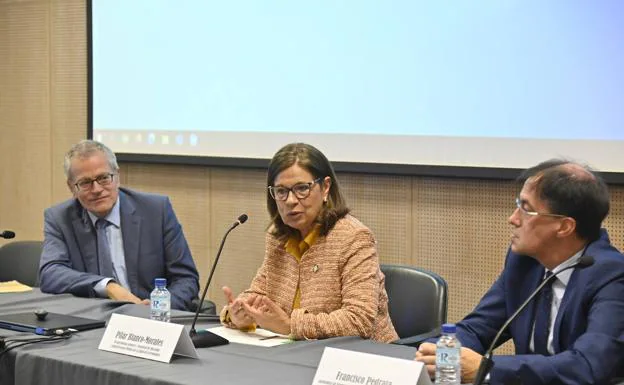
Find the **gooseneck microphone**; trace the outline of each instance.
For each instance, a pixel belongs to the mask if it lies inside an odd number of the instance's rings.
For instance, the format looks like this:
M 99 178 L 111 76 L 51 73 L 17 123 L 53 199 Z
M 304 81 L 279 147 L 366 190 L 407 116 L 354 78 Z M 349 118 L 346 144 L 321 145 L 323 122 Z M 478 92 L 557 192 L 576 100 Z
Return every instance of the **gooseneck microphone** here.
M 231 231 L 238 226 L 246 222 L 248 218 L 248 214 L 241 214 L 237 219 L 237 221 L 232 224 L 223 237 L 214 262 L 211 269 L 207 282 L 204 289 L 191 326 L 189 334 L 193 343 L 196 348 L 200 348 L 223 345 L 229 343 L 228 340 L 206 330 L 196 331 L 195 327 L 203 302 L 204 301 L 216 267 L 220 257 L 226 238 Z
M 545 285 L 556 277 L 560 273 L 566 270 L 571 269 L 576 267 L 583 268 L 590 266 L 594 264 L 594 258 L 591 256 L 583 255 L 577 262 L 558 271 L 543 280 L 531 294 L 507 320 L 499 330 L 485 354 L 483 356 L 477 373 L 473 382 L 473 385 L 482 385 L 485 378 L 492 368 L 493 364 L 492 355 L 495 347 L 502 334 L 510 324 L 541 290 Z
M 15 233 L 12 231 L 6 230 L 8 231 L 2 231 L 4 232 L 0 233 L 0 238 L 11 239 L 15 237 Z

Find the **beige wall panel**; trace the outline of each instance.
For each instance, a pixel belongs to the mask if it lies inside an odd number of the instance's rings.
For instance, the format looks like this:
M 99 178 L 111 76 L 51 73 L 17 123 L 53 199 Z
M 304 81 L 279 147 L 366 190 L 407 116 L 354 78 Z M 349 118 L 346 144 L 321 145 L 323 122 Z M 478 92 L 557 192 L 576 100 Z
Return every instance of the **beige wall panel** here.
M 184 233 L 202 279 L 209 263 L 208 249 L 210 240 L 209 223 L 207 219 L 210 214 L 210 195 L 211 185 L 209 176 L 210 172 L 207 168 L 200 167 L 164 165 L 152 165 L 131 163 L 122 165 L 120 172 L 123 186 L 141 191 L 162 194 L 169 196 L 175 212 L 183 228 Z
M 50 2 L 51 19 L 50 40 L 51 53 L 50 58 L 51 132 L 49 170 L 52 180 L 52 203 L 59 202 L 71 196 L 65 182 L 66 178 L 62 167 L 64 155 L 71 146 L 87 136 L 87 68 L 86 21 L 85 23 L 86 6 L 84 0 L 55 0 Z
M 610 191 L 611 202 L 610 211 L 604 225 L 608 230 L 611 241 L 618 249 L 622 250 L 624 247 L 624 186 L 611 186 Z
M 509 228 L 506 224 L 506 219 L 512 208 L 515 189 L 510 182 L 497 182 L 457 179 L 453 180 L 433 178 L 415 178 L 414 183 L 414 202 L 412 208 L 414 218 L 413 253 L 416 265 L 436 272 L 444 277 L 449 284 L 449 321 L 456 321 L 470 310 L 495 278 L 502 266 L 507 242 L 509 238 Z
M 119 171 L 119 178 L 121 186 L 132 188 L 136 188 L 133 186 L 128 185 L 128 176 L 132 165 L 138 165 L 134 163 L 125 163 L 118 161 Z
M 352 210 L 352 214 L 360 220 L 372 230 L 377 240 L 380 263 L 403 264 L 412 264 L 411 236 L 412 232 L 411 225 L 412 221 L 411 204 L 411 181 L 410 177 L 357 174 L 338 174 L 338 178 L 340 182 L 349 206 Z
M 17 234 L 17 239 L 42 239 L 42 212 L 50 201 L 51 176 L 48 167 L 50 156 L 50 84 L 49 73 L 50 39 L 49 4 L 43 1 L 2 1 L 0 5 L 0 159 L 1 165 L 0 180 L 2 187 L 0 194 L 0 229 L 13 229 Z
M 245 224 L 237 228 L 229 235 L 225 245 L 209 291 L 209 296 L 220 306 L 224 304 L 224 300 L 221 290 L 221 286 L 228 285 L 236 294 L 247 288 L 263 260 L 264 248 L 265 230 L 269 222 L 269 218 L 266 208 L 266 170 L 244 170 L 225 168 L 213 168 L 211 172 L 211 206 L 210 215 L 203 215 L 204 220 L 210 223 L 211 234 L 210 257 L 211 264 L 216 255 L 221 239 L 231 224 L 235 222 L 238 216 L 243 213 L 247 214 L 249 218 Z M 205 271 L 204 276 L 208 275 L 209 271 Z

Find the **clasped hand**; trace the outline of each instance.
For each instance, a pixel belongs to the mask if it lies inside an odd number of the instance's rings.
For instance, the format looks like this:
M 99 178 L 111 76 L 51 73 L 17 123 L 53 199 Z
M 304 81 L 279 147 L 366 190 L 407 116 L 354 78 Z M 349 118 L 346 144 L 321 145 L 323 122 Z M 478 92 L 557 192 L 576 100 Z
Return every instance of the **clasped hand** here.
M 468 348 L 462 347 L 461 350 L 461 369 L 462 383 L 472 383 L 478 370 L 482 356 L 476 352 Z M 422 343 L 415 355 L 415 360 L 419 361 L 425 364 L 425 366 L 431 378 L 435 377 L 435 367 L 436 345 L 432 343 Z
M 263 328 L 277 333 L 286 335 L 290 334 L 290 318 L 282 308 L 269 298 L 262 295 L 252 294 L 248 295 L 244 298 L 234 298 L 231 289 L 226 286 L 223 291 L 227 299 L 231 322 L 236 327 L 240 329 L 246 328 L 255 323 Z

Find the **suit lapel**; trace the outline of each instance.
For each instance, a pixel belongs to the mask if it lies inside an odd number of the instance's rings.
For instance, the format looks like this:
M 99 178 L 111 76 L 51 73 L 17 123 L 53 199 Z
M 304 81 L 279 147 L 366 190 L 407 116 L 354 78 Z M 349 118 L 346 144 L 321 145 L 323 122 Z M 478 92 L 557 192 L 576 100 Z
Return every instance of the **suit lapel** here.
M 97 243 L 92 223 L 87 213 L 77 201 L 73 215 L 72 224 L 77 243 L 80 249 L 83 262 L 85 266 L 85 271 L 94 274 L 99 274 L 99 269 L 97 253 Z
M 560 329 L 564 318 L 566 313 L 566 307 L 570 304 L 571 298 L 575 298 L 577 287 L 576 282 L 578 279 L 578 271 L 575 269 L 572 273 L 565 289 L 564 295 L 562 299 L 557 312 L 557 316 L 553 328 L 553 347 L 555 354 L 561 352 L 560 345 Z
M 530 341 L 532 336 L 533 326 L 535 315 L 536 298 L 533 299 L 533 303 L 528 305 L 527 309 L 519 315 L 517 322 L 518 322 L 519 333 L 523 338 L 519 341 L 519 345 L 516 350 L 520 354 L 525 354 L 529 353 Z M 544 275 L 545 269 L 540 265 L 536 265 L 539 266 L 528 273 L 527 280 L 529 284 L 525 286 L 525 292 L 522 297 L 522 301 L 526 300 L 531 293 L 535 290 L 540 283 Z
M 136 214 L 136 209 L 130 198 L 121 190 L 119 194 L 120 204 L 120 210 L 121 228 L 123 240 L 124 254 L 126 266 L 128 282 L 133 293 L 138 292 L 138 266 L 139 244 L 139 240 L 141 220 L 140 216 Z

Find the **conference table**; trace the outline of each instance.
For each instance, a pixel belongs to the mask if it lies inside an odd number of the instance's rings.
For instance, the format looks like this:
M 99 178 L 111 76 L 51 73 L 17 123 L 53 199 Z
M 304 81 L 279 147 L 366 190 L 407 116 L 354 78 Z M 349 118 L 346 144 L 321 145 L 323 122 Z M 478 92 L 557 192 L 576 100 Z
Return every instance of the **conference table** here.
M 98 346 L 105 330 L 104 328 L 75 333 L 70 339 L 55 342 L 34 344 L 20 347 L 0 356 L 0 384 L 5 385 L 65 384 L 69 385 L 134 384 L 164 385 L 181 384 L 191 385 L 226 384 L 311 384 L 325 347 L 331 347 L 413 360 L 415 348 L 403 346 L 377 343 L 357 337 L 343 337 L 320 340 L 297 341 L 287 344 L 271 347 L 262 347 L 232 343 L 216 347 L 197 349 L 199 359 L 174 356 L 169 364 L 100 350 Z M 103 299 L 79 298 L 68 294 L 56 295 L 43 294 L 36 287 L 32 292 L 0 294 L 0 313 L 5 314 L 32 311 L 42 308 L 50 312 L 74 315 L 107 321 L 113 313 L 148 318 L 148 306 Z M 200 321 L 199 328 L 206 328 L 219 325 L 213 322 Z M 21 333 L 0 329 L 0 336 L 13 336 Z M 189 313 L 172 311 L 172 317 Z

